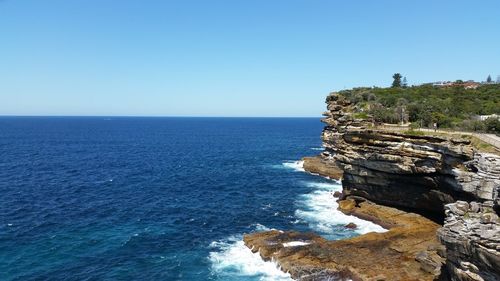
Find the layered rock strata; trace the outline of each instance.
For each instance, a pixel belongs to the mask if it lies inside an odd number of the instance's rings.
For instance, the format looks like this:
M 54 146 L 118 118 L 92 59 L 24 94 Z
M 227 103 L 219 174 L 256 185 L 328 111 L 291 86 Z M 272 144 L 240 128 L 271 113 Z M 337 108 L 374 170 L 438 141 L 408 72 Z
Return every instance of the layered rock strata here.
M 323 121 L 326 125 L 322 134 L 324 150 L 319 156 L 304 158 L 304 169 L 309 172 L 337 179 L 342 179 L 343 188 L 338 207 L 344 212 L 381 225 L 390 230 L 385 233 L 369 233 L 355 238 L 339 241 L 328 241 L 316 234 L 274 231 L 246 235 L 244 239 L 247 246 L 267 260 L 276 260 L 283 269 L 299 280 L 330 280 L 341 279 L 364 280 L 451 280 L 458 281 L 500 280 L 500 224 L 498 217 L 500 210 L 500 156 L 492 154 L 480 153 L 473 148 L 469 140 L 432 135 L 420 135 L 409 132 L 400 132 L 379 126 L 355 104 L 338 94 L 334 93 L 327 97 L 328 110 Z M 436 223 L 444 221 L 443 227 Z
M 313 157 L 303 157 L 304 164 L 303 162 L 303 168 L 307 171 L 311 173 L 338 180 L 342 179 L 343 174 L 343 170 L 336 165 L 334 161 L 329 161 L 332 159 L 325 158 L 321 156 L 317 156 Z
M 322 134 L 325 150 L 321 155 L 322 160 L 326 165 L 340 167 L 343 171 L 343 182 L 344 194 L 360 196 L 382 204 L 410 209 L 422 213 L 430 212 L 438 215 L 443 214 L 443 205 L 459 200 L 470 201 L 497 201 L 500 184 L 500 157 L 490 154 L 483 154 L 475 152 L 469 140 L 437 136 L 415 135 L 380 129 L 370 118 L 360 119 L 355 118 L 359 112 L 357 106 L 338 94 L 332 94 L 327 98 L 328 110 L 323 121 L 326 125 Z
M 446 251 L 440 253 L 445 258 L 449 275 L 452 280 L 500 280 L 499 240 L 500 224 L 498 220 L 500 180 L 500 159 L 498 155 L 478 152 L 473 148 L 468 140 L 439 136 L 417 135 L 382 129 L 369 118 L 356 119 L 358 108 L 342 96 L 334 93 L 327 98 L 328 110 L 323 121 L 326 125 L 322 134 L 325 152 L 320 156 L 327 165 L 341 167 L 343 171 L 343 196 L 355 195 L 370 199 L 380 204 L 392 206 L 430 215 L 445 215 L 445 225 L 439 232 L 439 239 L 446 247 Z
M 458 201 L 458 202 L 446 205 L 446 220 L 444 225 L 438 232 L 439 240 L 446 246 L 446 251 L 440 254 L 446 259 L 447 268 L 453 281 L 490 281 L 499 280 L 500 274 L 500 226 L 500 221 L 498 216 L 494 210 L 492 202 L 483 203 Z

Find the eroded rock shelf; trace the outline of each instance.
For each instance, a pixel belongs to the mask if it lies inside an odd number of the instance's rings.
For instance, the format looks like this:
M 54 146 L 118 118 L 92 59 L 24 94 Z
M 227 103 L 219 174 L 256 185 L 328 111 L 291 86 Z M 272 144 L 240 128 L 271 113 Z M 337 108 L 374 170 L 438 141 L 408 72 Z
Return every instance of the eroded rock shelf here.
M 271 231 L 246 235 L 244 238 L 245 244 L 255 252 L 259 252 L 264 260 L 277 260 L 283 270 L 289 272 L 295 280 L 348 280 L 433 280 L 440 275 L 440 269 L 445 260 L 436 253 L 440 245 L 435 235 L 439 225 L 419 215 L 404 212 L 394 208 L 377 205 L 367 201 L 359 203 L 352 199 L 348 199 L 340 202 L 341 210 L 349 214 L 355 214 L 365 219 L 381 223 L 391 229 L 384 233 L 377 233 L 373 232 L 350 239 L 335 241 L 329 241 L 313 233 L 306 233 Z M 286 247 L 285 244 L 296 241 L 304 242 L 304 246 Z M 422 258 L 418 261 L 417 256 Z

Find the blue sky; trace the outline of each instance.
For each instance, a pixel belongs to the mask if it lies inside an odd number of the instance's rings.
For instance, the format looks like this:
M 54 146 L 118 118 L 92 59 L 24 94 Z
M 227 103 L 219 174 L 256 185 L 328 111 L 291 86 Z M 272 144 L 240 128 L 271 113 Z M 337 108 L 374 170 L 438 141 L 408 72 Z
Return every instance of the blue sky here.
M 0 0 L 0 115 L 119 115 L 162 116 L 319 116 L 324 109 L 324 98 L 331 91 L 358 86 L 389 86 L 393 72 L 401 72 L 411 84 L 439 80 L 473 79 L 483 81 L 489 73 L 495 80 L 500 71 L 500 1 L 441 1 L 429 0 L 399 1 L 267 0 L 198 0 L 142 0 Z

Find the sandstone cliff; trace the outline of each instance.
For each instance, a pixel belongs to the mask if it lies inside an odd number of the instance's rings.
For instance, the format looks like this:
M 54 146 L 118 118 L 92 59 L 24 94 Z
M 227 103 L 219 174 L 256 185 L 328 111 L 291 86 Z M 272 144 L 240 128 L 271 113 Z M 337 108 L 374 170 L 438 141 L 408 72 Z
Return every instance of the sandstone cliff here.
M 469 202 L 459 201 L 446 206 L 446 220 L 444 225 L 438 232 L 438 237 L 447 250 L 440 255 L 446 259 L 447 268 L 453 280 L 462 280 L 467 281 L 471 280 L 478 281 L 485 280 L 492 281 L 500 279 L 500 222 L 498 216 L 493 210 L 493 206 L 490 202 L 481 204 L 476 202 Z
M 379 224 L 390 230 L 385 233 L 370 233 L 344 241 L 328 241 L 315 234 L 273 231 L 246 235 L 245 240 L 246 245 L 264 258 L 276 260 L 283 269 L 299 280 L 323 280 L 342 279 L 365 280 L 458 280 L 463 281 L 500 280 L 500 223 L 499 218 L 500 156 L 476 151 L 469 140 L 436 135 L 421 135 L 382 129 L 366 114 L 360 114 L 360 107 L 339 94 L 333 93 L 327 97 L 327 110 L 322 121 L 326 124 L 322 134 L 325 151 L 316 157 L 305 158 L 304 169 L 312 173 L 342 180 L 343 188 L 339 203 L 341 211 Z
M 437 215 L 444 214 L 443 205 L 459 200 L 484 202 L 497 200 L 500 183 L 500 157 L 489 154 L 482 154 L 475 151 L 468 140 L 436 136 L 420 136 L 378 129 L 370 118 L 356 119 L 357 107 L 341 95 L 333 93 L 327 97 L 328 110 L 323 121 L 326 125 L 322 135 L 325 148 L 322 158 L 328 165 L 340 167 L 343 171 L 343 185 L 345 195 L 355 195 L 364 197 L 378 203 L 410 209 L 420 213 L 431 212 Z
M 322 162 L 329 166 L 336 166 L 343 170 L 343 196 L 361 196 L 377 203 L 413 211 L 433 218 L 445 216 L 445 224 L 439 231 L 439 238 L 446 249 L 439 254 L 446 259 L 447 271 L 451 280 L 500 280 L 500 221 L 498 221 L 500 180 L 500 156 L 478 152 L 473 148 L 468 140 L 439 136 L 416 135 L 381 129 L 370 118 L 360 119 L 355 118 L 359 112 L 357 105 L 352 103 L 341 95 L 333 93 L 327 97 L 327 111 L 323 120 L 326 125 L 322 135 L 325 151 L 320 157 Z

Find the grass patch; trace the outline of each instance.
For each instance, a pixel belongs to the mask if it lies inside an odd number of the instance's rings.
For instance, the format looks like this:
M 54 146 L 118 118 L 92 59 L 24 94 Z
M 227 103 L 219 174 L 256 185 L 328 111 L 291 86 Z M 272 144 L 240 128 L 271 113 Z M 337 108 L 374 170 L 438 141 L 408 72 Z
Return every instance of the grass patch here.
M 403 133 L 408 135 L 417 136 L 422 136 L 426 135 L 425 132 L 422 131 L 418 131 L 410 129 L 411 130 L 404 131 Z
M 472 135 L 454 134 L 452 132 L 448 133 L 442 132 L 443 131 L 437 132 L 422 131 L 414 130 L 411 129 L 403 132 L 403 133 L 408 135 L 419 136 L 436 136 L 443 137 L 460 138 L 465 139 L 470 141 L 472 146 L 479 152 L 491 153 L 493 154 L 500 155 L 500 151 L 496 147 L 485 142 Z
M 474 148 L 476 148 L 478 151 L 490 153 L 498 155 L 500 155 L 500 151 L 497 150 L 494 146 L 487 143 L 473 136 L 468 136 Z
M 451 133 L 435 132 L 424 132 L 428 135 L 442 136 L 449 137 L 459 137 L 470 141 L 472 146 L 478 151 L 481 152 L 491 153 L 493 154 L 500 155 L 500 151 L 493 146 L 483 141 L 472 135 L 455 134 Z
M 368 119 L 369 116 L 368 115 L 366 112 L 356 112 L 358 113 L 354 113 L 353 116 L 356 119 Z

